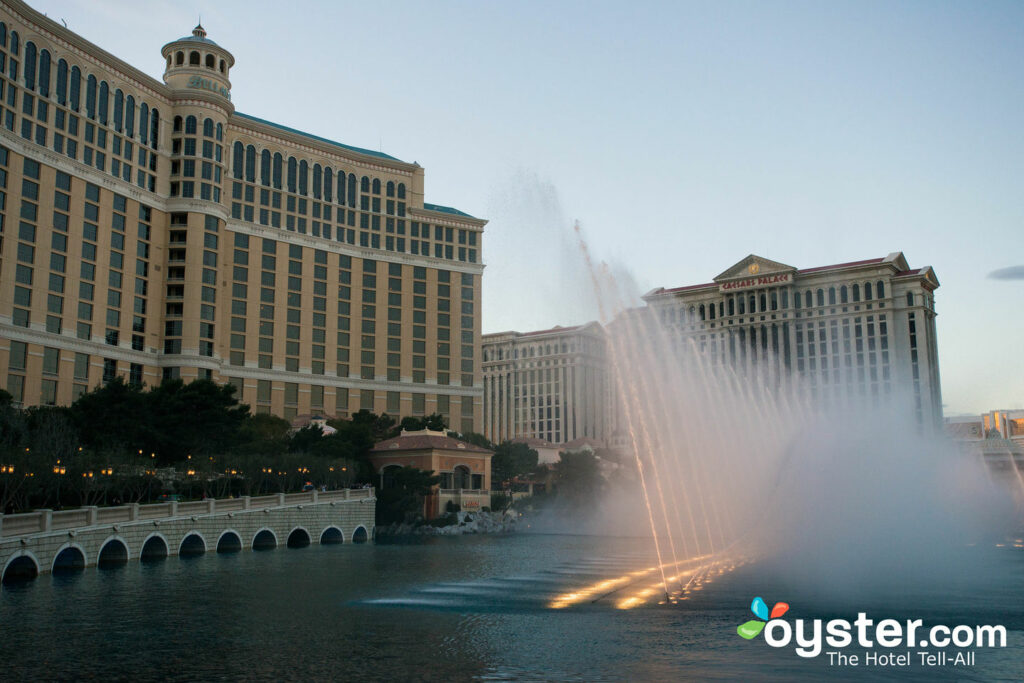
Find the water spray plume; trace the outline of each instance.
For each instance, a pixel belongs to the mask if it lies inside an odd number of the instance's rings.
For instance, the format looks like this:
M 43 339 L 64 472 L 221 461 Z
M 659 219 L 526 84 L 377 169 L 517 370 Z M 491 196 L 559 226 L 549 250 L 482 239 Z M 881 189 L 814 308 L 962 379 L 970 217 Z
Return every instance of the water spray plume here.
M 603 581 L 555 600 L 560 608 L 612 592 L 626 592 L 616 604 L 624 609 L 644 604 L 661 592 L 669 605 L 743 563 L 756 560 L 784 575 L 827 584 L 843 576 L 850 586 L 869 588 L 890 581 L 921 580 L 959 567 L 960 550 L 999 528 L 1002 496 L 977 461 L 966 462 L 949 442 L 923 431 L 914 417 L 910 398 L 899 391 L 866 393 L 864 385 L 853 382 L 853 371 L 802 375 L 762 344 L 774 327 L 768 321 L 755 346 L 754 339 L 728 327 L 684 330 L 663 320 L 620 282 L 606 263 L 595 263 L 578 221 L 573 228 L 597 301 L 616 402 L 611 431 L 636 469 L 638 487 L 657 562 L 658 583 L 631 588 L 644 577 L 626 575 Z

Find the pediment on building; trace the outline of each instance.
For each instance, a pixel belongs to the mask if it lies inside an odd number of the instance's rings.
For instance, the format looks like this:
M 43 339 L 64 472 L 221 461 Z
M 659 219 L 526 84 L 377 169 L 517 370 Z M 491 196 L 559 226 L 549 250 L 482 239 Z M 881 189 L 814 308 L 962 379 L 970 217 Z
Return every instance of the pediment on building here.
M 726 270 L 714 278 L 714 282 L 719 283 L 724 281 L 783 273 L 796 273 L 795 267 L 751 254 Z

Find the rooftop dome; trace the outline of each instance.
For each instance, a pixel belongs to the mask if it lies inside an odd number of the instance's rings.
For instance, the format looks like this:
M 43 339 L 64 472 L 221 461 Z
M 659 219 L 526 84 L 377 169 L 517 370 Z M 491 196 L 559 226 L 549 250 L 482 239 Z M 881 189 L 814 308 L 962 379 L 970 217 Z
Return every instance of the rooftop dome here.
M 217 43 L 207 38 L 207 34 L 204 28 L 198 23 L 190 36 L 184 36 L 173 42 L 181 42 L 185 41 L 190 42 L 198 42 L 218 46 Z

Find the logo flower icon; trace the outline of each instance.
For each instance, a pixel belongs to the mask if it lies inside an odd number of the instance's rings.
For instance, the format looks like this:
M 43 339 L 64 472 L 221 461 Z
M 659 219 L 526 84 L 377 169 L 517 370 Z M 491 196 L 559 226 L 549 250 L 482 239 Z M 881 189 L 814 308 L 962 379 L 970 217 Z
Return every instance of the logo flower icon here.
M 758 619 L 750 620 L 744 623 L 737 628 L 737 633 L 745 639 L 749 640 L 754 638 L 760 634 L 768 620 L 778 618 L 784 615 L 789 609 L 789 605 L 784 602 L 777 602 L 772 609 L 770 615 L 766 602 L 760 597 L 756 597 L 751 604 L 751 610 Z

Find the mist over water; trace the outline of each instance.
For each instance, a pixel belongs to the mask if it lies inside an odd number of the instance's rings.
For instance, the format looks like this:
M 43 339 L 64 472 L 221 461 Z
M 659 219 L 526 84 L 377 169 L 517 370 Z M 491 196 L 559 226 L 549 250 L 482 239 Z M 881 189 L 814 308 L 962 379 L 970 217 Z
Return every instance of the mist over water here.
M 615 439 L 624 449 L 622 466 L 636 471 L 636 486 L 613 486 L 596 526 L 614 532 L 624 520 L 635 532 L 649 535 L 661 562 L 672 567 L 695 557 L 713 567 L 716 563 L 757 562 L 761 571 L 796 587 L 844 597 L 878 596 L 926 586 L 949 586 L 984 580 L 986 551 L 1014 529 L 1014 505 L 1007 487 L 992 481 L 981 460 L 963 454 L 944 436 L 924 432 L 913 415 L 911 396 L 897 393 L 870 395 L 854 382 L 812 386 L 764 349 L 740 349 L 731 358 L 661 323 L 650 308 L 639 306 L 638 294 L 602 264 L 591 263 L 585 242 L 580 243 L 608 335 L 608 355 L 616 389 L 612 397 Z M 671 582 L 666 574 L 666 592 L 686 592 L 686 578 Z

